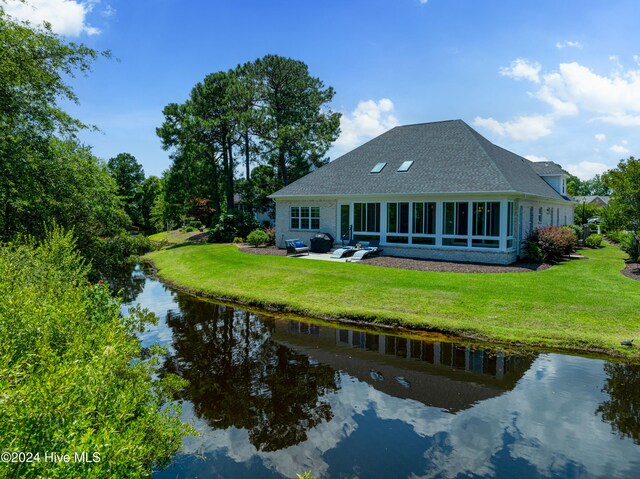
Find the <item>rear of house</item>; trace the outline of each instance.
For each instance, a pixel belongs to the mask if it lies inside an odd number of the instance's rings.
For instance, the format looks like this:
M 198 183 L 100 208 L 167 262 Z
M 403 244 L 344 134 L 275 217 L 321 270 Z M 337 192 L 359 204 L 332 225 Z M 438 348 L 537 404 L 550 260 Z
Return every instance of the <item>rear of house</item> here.
M 409 257 L 502 264 L 512 263 L 523 254 L 523 243 L 535 228 L 548 225 L 565 225 L 573 222 L 573 203 L 566 193 L 566 181 L 569 175 L 558 165 L 552 162 L 534 163 L 491 143 L 461 120 L 396 127 L 271 195 L 276 204 L 276 230 L 278 245 L 284 247 L 284 239 L 297 238 L 307 241 L 320 230 L 342 240 L 379 240 L 386 254 Z

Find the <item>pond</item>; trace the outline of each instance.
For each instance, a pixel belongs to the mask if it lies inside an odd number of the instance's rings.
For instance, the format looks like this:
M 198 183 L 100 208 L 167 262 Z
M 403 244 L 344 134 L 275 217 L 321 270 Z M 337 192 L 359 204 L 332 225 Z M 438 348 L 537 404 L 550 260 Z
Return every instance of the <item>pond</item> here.
M 191 385 L 182 393 L 183 419 L 198 430 L 201 436 L 186 438 L 183 450 L 166 470 L 155 472 L 154 478 L 257 478 L 296 477 L 296 473 L 311 471 L 316 478 L 418 478 L 535 478 L 539 477 L 586 478 L 635 478 L 640 476 L 640 366 L 564 354 L 493 349 L 470 343 L 455 342 L 443 336 L 420 334 L 395 335 L 387 331 L 260 314 L 174 292 L 155 279 L 145 277 L 138 271 L 127 289 L 128 306 L 139 303 L 156 313 L 161 321 L 140 336 L 145 347 L 157 342 L 169 348 L 163 369 L 188 379 Z

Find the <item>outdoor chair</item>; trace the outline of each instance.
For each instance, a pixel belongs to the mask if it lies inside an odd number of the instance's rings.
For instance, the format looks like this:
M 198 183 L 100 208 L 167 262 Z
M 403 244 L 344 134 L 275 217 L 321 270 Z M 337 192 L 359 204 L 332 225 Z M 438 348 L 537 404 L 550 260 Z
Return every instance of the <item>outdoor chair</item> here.
M 379 247 L 379 240 L 371 240 L 367 247 L 360 249 L 356 250 L 353 255 L 350 261 L 356 261 L 364 259 L 371 255 L 378 255 L 384 250 Z
M 337 249 L 332 253 L 331 258 L 340 258 L 353 255 L 356 250 L 356 244 L 358 244 L 358 241 L 352 238 L 347 245 Z
M 302 242 L 301 240 L 297 239 L 286 240 L 286 247 L 287 255 L 298 255 L 304 253 L 309 254 L 309 247 Z

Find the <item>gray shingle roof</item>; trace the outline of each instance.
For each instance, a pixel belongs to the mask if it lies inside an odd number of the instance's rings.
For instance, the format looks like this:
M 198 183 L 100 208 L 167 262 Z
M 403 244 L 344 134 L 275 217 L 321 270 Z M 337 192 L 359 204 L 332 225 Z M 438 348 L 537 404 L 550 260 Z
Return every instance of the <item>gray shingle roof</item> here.
M 542 176 L 547 175 L 565 175 L 569 176 L 569 173 L 564 170 L 561 166 L 551 161 L 544 161 L 540 162 L 531 162 L 531 166 L 537 174 Z
M 397 127 L 379 136 L 276 192 L 270 197 L 307 196 L 459 193 L 486 192 L 519 192 L 556 199 L 563 198 L 532 169 L 532 162 L 493 144 L 461 120 L 446 121 Z M 405 161 L 414 161 L 407 172 L 397 172 L 398 167 Z M 379 173 L 369 173 L 378 162 L 387 162 L 386 167 Z

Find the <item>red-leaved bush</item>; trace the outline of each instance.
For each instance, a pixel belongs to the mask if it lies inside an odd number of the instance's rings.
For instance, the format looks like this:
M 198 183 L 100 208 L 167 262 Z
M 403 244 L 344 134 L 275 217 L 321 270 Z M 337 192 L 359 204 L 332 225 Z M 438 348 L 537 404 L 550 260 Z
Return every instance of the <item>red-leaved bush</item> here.
M 547 226 L 538 228 L 535 230 L 528 240 L 529 248 L 535 251 L 539 259 L 545 262 L 556 262 L 560 260 L 562 256 L 574 252 L 577 244 L 576 236 L 570 228 L 563 226 Z M 534 245 L 538 248 L 533 247 Z

